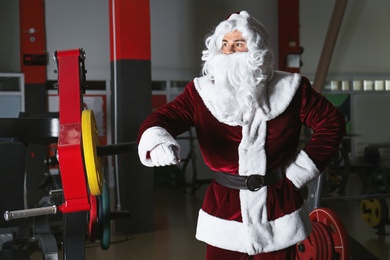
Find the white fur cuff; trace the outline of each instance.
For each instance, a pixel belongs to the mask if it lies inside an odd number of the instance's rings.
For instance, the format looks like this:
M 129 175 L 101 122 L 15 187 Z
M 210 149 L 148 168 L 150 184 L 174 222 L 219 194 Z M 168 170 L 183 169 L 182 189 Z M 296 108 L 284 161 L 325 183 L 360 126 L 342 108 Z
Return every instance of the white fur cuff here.
M 146 166 L 151 167 L 156 166 L 152 162 L 148 155 L 150 151 L 158 145 L 162 143 L 167 143 L 175 146 L 180 153 L 180 147 L 176 140 L 167 132 L 164 128 L 155 126 L 157 127 L 152 127 L 147 129 L 142 135 L 138 147 L 138 152 L 141 163 Z
M 319 175 L 320 173 L 314 163 L 309 157 L 306 152 L 302 150 L 291 164 L 287 166 L 286 171 L 286 177 L 291 181 L 292 181 L 296 188 L 301 188 L 311 180 Z

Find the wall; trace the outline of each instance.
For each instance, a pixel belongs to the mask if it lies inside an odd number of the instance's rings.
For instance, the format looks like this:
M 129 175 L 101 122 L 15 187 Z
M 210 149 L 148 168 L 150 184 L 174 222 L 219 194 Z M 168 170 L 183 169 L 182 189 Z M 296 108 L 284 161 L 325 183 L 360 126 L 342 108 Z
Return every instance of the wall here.
M 266 25 L 271 34 L 271 45 L 277 47 L 277 18 L 276 14 L 277 0 L 250 1 L 218 0 L 213 1 L 201 0 L 151 0 L 152 64 L 152 76 L 154 80 L 167 79 L 186 80 L 199 73 L 200 52 L 205 34 L 208 30 L 230 12 L 247 9 Z M 87 64 L 89 71 L 88 79 L 109 79 L 108 1 L 104 0 L 71 0 L 65 1 L 51 0 L 46 2 L 47 45 L 49 56 L 48 79 L 56 79 L 51 61 L 52 53 L 55 49 L 83 47 L 87 53 Z M 364 74 L 387 74 L 390 70 L 390 54 L 387 50 L 390 45 L 390 38 L 385 17 L 390 9 L 390 0 L 354 0 L 348 2 L 338 41 L 328 73 L 333 76 Z M 300 0 L 301 44 L 304 48 L 302 56 L 303 66 L 300 71 L 313 79 L 317 67 L 335 0 Z M 0 6 L 0 72 L 20 72 L 19 47 L 19 17 L 18 0 L 2 0 Z
M 246 9 L 264 23 L 271 33 L 270 43 L 277 49 L 277 2 L 272 0 L 260 1 L 243 0 L 238 3 L 232 0 L 216 0 L 211 2 L 204 0 L 150 0 L 151 18 L 152 58 L 152 80 L 188 80 L 200 74 L 200 54 L 203 47 L 205 34 L 218 22 L 231 13 L 239 10 Z M 47 48 L 50 56 L 55 50 L 73 48 L 85 48 L 87 55 L 86 65 L 88 69 L 87 78 L 97 80 L 110 78 L 109 58 L 108 0 L 88 0 L 80 1 L 74 0 L 62 1 L 51 0 L 46 2 L 47 40 Z M 48 69 L 48 79 L 54 80 L 57 76 L 53 73 L 54 67 L 51 59 Z M 138 36 L 134 35 L 135 41 Z
M 54 72 L 55 66 L 52 58 L 54 51 L 59 50 L 82 48 L 86 51 L 86 56 L 87 80 L 110 80 L 109 41 L 108 4 L 108 0 L 82 0 L 84 1 L 70 0 L 65 1 L 57 0 L 45 0 L 46 19 L 47 50 L 49 54 L 49 63 L 47 71 L 47 76 L 48 80 L 56 80 L 57 76 Z
M 390 1 L 386 0 L 377 0 L 373 1 L 365 0 L 349 0 L 346 9 L 328 73 L 330 77 L 356 77 L 360 78 L 390 75 L 390 51 L 388 51 L 390 44 L 390 35 L 388 32 L 388 23 L 386 18 L 390 9 Z M 301 45 L 305 48 L 302 55 L 303 65 L 301 72 L 313 79 L 317 68 L 331 16 L 333 11 L 335 0 L 300 0 Z
M 256 1 L 250 0 L 242 0 L 238 1 L 230 0 L 215 0 L 211 1 L 205 0 L 151 0 L 151 21 L 152 43 L 152 76 L 153 80 L 188 80 L 199 75 L 201 62 L 200 58 L 204 45 L 204 40 L 207 33 L 222 20 L 226 18 L 229 14 L 242 10 L 246 10 L 253 15 L 267 27 L 271 34 L 270 43 L 276 53 L 277 49 L 277 1 L 271 0 Z
M 390 53 L 388 49 L 390 45 L 390 35 L 388 31 L 387 13 L 390 9 L 390 0 L 377 0 L 373 1 L 365 0 L 349 0 L 347 4 L 344 16 L 329 68 L 327 79 L 348 80 L 390 80 Z M 390 112 L 390 91 L 347 91 L 350 96 L 351 108 L 350 122 L 351 126 L 351 150 L 352 159 L 362 159 L 364 152 L 364 148 L 370 145 L 379 146 L 382 159 L 382 165 L 390 166 L 390 131 Z M 300 0 L 301 44 L 304 48 L 302 56 L 303 66 L 300 72 L 313 80 L 315 75 L 331 17 L 335 0 L 324 1 L 320 0 Z
M 20 47 L 19 24 L 19 6 L 18 1 L 12 0 L 1 0 L 0 5 L 0 68 L 0 72 L 20 72 Z

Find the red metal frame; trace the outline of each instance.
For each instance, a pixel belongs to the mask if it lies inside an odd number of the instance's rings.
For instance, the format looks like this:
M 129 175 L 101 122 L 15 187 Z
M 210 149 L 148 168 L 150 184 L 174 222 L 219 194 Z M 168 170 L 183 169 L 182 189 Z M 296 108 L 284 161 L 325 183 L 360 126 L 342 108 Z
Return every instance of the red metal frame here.
M 83 70 L 82 69 L 83 64 L 82 62 L 84 53 L 79 49 L 73 50 L 57 51 L 56 55 L 58 71 L 59 106 L 60 116 L 59 114 L 60 127 L 60 131 L 58 139 L 58 158 L 63 189 L 64 201 L 63 205 L 59 207 L 59 210 L 65 213 L 89 210 L 90 206 L 84 165 L 81 132 L 81 112 L 83 108 L 81 82 Z

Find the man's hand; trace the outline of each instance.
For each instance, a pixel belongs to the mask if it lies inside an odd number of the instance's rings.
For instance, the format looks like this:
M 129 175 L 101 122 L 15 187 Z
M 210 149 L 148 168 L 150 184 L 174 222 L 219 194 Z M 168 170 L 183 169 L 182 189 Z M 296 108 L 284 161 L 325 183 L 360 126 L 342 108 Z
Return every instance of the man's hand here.
M 179 153 L 174 145 L 170 144 L 163 143 L 158 145 L 150 151 L 150 158 L 154 165 L 157 166 L 177 165 L 180 161 L 180 157 Z

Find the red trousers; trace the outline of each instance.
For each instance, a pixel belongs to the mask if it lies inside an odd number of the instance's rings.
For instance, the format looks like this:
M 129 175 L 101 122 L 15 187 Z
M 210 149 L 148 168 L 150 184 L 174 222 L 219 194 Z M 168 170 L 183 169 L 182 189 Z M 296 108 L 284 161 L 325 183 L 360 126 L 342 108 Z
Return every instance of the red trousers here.
M 277 251 L 250 256 L 248 254 L 227 250 L 207 245 L 206 252 L 206 260 L 277 260 L 294 260 L 296 253 L 296 247 L 295 245 L 285 249 Z

